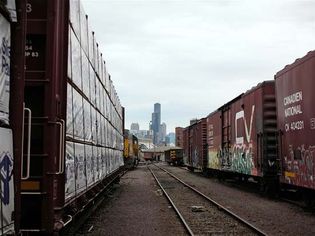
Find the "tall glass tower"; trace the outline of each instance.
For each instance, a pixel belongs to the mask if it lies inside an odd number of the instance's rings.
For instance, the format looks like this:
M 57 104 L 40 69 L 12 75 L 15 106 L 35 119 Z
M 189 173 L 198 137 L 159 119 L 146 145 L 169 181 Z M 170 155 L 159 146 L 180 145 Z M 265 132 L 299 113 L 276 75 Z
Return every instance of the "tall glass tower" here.
M 154 144 L 158 144 L 160 140 L 158 140 L 161 122 L 161 104 L 157 103 L 155 103 L 154 106 L 154 112 L 152 114 L 152 122 L 153 138 L 153 142 Z

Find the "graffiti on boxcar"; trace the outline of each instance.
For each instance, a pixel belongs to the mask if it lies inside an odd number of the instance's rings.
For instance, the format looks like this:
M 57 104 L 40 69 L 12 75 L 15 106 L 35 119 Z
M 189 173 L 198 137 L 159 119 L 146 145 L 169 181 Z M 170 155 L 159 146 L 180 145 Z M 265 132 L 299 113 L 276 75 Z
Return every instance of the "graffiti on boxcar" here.
M 4 37 L 2 39 L 1 48 L 1 52 L 2 56 L 1 57 L 1 73 L 3 73 L 8 76 L 10 76 L 10 47 L 9 40 Z
M 194 167 L 198 167 L 198 163 L 199 155 L 197 148 L 195 148 L 193 152 L 192 159 L 192 164 Z
M 253 150 L 252 143 L 251 143 L 247 145 L 246 144 L 240 145 L 234 145 L 232 152 L 232 162 L 231 169 L 234 171 L 245 174 L 251 175 L 254 167 L 253 158 Z
M 245 112 L 243 109 L 235 114 L 234 129 L 235 127 L 235 142 L 232 147 L 231 154 L 231 165 L 230 170 L 241 173 L 250 175 L 255 173 L 253 158 L 253 145 L 252 140 L 253 122 L 255 111 L 255 105 L 252 105 L 251 110 L 249 124 L 248 126 L 247 121 L 245 114 Z M 240 132 L 240 128 L 244 129 L 244 133 Z
M 307 148 L 304 144 L 294 149 L 292 145 L 289 145 L 288 150 L 288 156 L 284 156 L 285 166 L 285 171 L 286 169 L 285 176 L 286 182 L 292 184 L 296 184 L 302 186 L 309 187 L 313 186 L 314 182 L 314 158 L 315 146 L 308 146 Z
M 73 196 L 75 191 L 75 166 L 73 148 L 72 143 L 67 143 L 66 157 L 65 168 L 65 191 L 65 198 L 67 199 Z
M 0 168 L 1 176 L 0 174 L 1 180 L 1 200 L 4 205 L 8 205 L 10 202 L 10 183 L 13 172 L 13 159 L 8 152 L 2 154 L 0 161 Z
M 220 167 L 220 149 L 219 151 L 215 151 L 209 150 L 208 154 L 209 158 L 208 163 L 208 167 L 214 169 L 219 169 Z
M 222 147 L 224 148 L 220 149 L 220 155 L 219 155 L 221 159 L 221 165 L 222 169 L 230 169 L 231 167 L 231 155 L 230 151 L 228 147 Z

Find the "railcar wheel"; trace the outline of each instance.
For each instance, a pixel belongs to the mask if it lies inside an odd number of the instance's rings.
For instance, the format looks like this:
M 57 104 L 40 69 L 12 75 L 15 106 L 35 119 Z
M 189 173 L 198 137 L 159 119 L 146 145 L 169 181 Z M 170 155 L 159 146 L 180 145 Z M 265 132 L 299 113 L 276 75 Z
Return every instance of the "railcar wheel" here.
M 305 207 L 309 208 L 310 209 L 314 209 L 315 207 L 315 201 L 314 196 L 315 198 L 315 193 L 312 193 L 314 192 L 308 190 L 304 190 L 302 194 L 303 200 Z

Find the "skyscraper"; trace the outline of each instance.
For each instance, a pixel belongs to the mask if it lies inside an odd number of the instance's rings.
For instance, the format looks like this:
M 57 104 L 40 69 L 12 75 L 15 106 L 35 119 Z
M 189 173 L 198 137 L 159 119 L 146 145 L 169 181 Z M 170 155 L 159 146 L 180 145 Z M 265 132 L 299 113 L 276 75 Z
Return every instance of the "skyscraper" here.
M 153 142 L 154 144 L 158 144 L 159 142 L 159 135 L 158 135 L 160 130 L 161 120 L 161 104 L 157 103 L 155 103 L 154 106 L 154 112 L 152 114 L 152 122 L 153 138 Z
M 139 130 L 139 124 L 137 123 L 132 123 L 131 126 L 130 130 L 140 131 Z
M 166 125 L 164 122 L 160 125 L 159 136 L 159 140 L 160 142 L 164 142 L 165 141 L 166 133 Z

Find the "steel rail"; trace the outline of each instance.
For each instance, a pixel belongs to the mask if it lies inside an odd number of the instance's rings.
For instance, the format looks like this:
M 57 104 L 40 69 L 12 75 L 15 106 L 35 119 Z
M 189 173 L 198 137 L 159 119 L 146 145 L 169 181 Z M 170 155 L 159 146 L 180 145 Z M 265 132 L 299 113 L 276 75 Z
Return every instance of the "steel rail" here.
M 201 192 L 195 188 L 186 183 L 180 179 L 176 176 L 165 169 L 155 164 L 152 165 L 154 165 L 168 174 L 172 177 L 180 182 L 184 185 L 200 195 L 201 196 L 209 201 L 220 209 L 224 211 L 231 216 L 251 229 L 259 235 L 261 235 L 266 236 L 267 234 L 250 223 L 244 219 L 234 213 L 226 208 L 222 205 L 217 202 Z
M 182 223 L 189 234 L 189 235 L 193 236 L 194 234 L 188 224 L 185 220 L 181 213 L 180 213 L 178 209 L 172 200 L 163 187 L 160 182 L 157 178 L 155 174 L 154 174 L 152 170 L 148 165 L 147 167 L 151 173 L 155 180 L 158 184 L 161 189 L 168 200 L 171 204 L 176 213 L 179 217 L 180 218 Z

